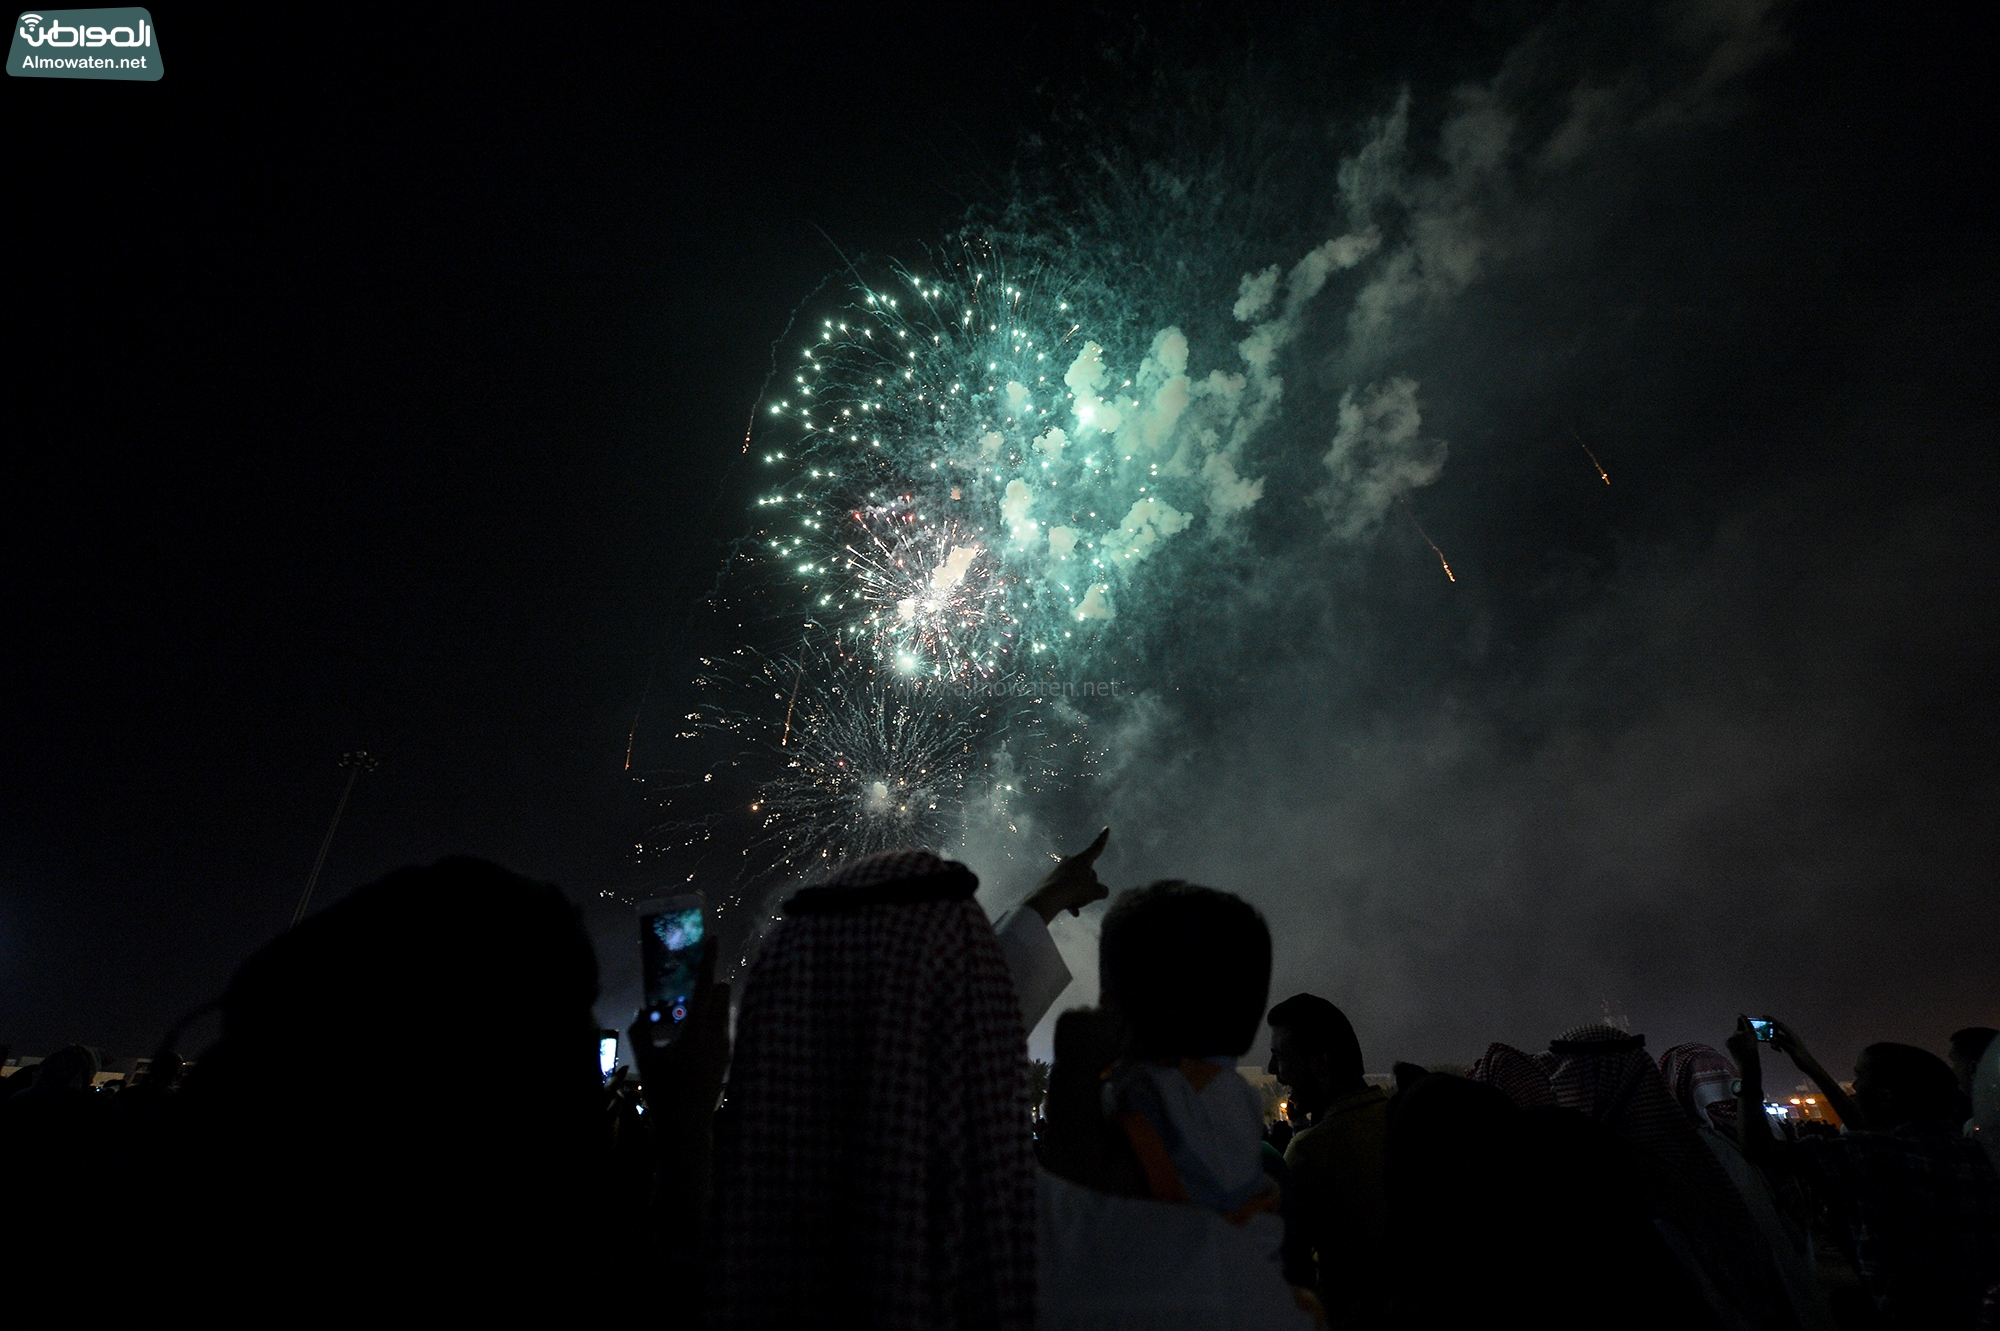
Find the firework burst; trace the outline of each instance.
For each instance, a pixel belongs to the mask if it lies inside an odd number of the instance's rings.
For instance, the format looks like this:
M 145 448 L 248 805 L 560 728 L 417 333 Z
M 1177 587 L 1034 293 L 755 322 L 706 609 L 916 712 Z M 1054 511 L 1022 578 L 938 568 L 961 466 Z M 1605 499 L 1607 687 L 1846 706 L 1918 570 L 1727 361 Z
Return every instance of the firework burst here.
M 636 849 L 640 860 L 674 865 L 674 877 L 719 888 L 730 905 L 766 883 L 799 880 L 848 858 L 896 846 L 963 847 L 974 820 L 1011 833 L 1014 802 L 1063 789 L 1093 769 L 1086 718 L 1068 701 L 1015 681 L 938 680 L 878 667 L 868 651 L 769 657 L 746 648 L 702 662 L 700 705 L 686 715 L 675 739 L 708 756 L 705 771 L 676 777 L 650 774 L 640 780 L 662 817 Z
M 981 538 L 952 520 L 925 521 L 908 499 L 852 515 L 862 531 L 843 550 L 842 570 L 852 576 L 852 589 L 842 599 L 867 607 L 855 633 L 903 675 L 925 674 L 962 681 L 994 677 L 1013 654 L 1017 635 L 1007 602 L 1007 579 Z
M 938 843 L 954 818 L 975 764 L 976 718 L 942 698 L 902 687 L 859 665 L 844 664 L 830 672 L 816 672 L 812 691 L 801 697 L 789 737 L 772 756 L 780 766 L 761 783 L 751 809 L 776 860 L 797 868 L 817 860 L 837 860 L 897 845 Z
M 1187 410 L 1186 342 L 1169 329 L 1150 352 L 1122 349 L 1137 369 L 1117 378 L 1104 343 L 1085 335 L 1086 325 L 1123 347 L 1121 320 L 1087 312 L 1068 297 L 1095 290 L 1050 268 L 1013 276 L 990 245 L 968 243 L 943 275 L 928 278 L 900 269 L 883 286 L 860 285 L 842 317 L 823 319 L 818 337 L 801 348 L 790 386 L 762 408 L 763 464 L 782 478 L 756 501 L 766 524 L 758 560 L 768 582 L 787 584 L 804 610 L 899 673 L 958 679 L 1054 670 L 1114 641 L 1115 594 L 1159 542 L 1188 526 L 1194 502 L 1168 492 L 1202 488 L 1185 458 L 1164 450 L 1174 420 Z
M 736 653 L 747 688 L 732 691 L 724 669 L 697 683 L 712 691 L 685 738 L 736 747 L 703 774 L 704 798 L 756 816 L 721 840 L 740 848 L 736 882 L 813 872 L 820 864 L 893 844 L 946 844 L 976 801 L 1004 827 L 1011 798 L 1060 786 L 1093 766 L 1087 738 L 1097 699 L 1176 626 L 1176 598 L 1194 594 L 1202 561 L 1263 496 L 1264 479 L 1244 474 L 1246 446 L 1275 413 L 1283 383 L 1272 367 L 1329 274 L 1351 267 L 1378 247 L 1373 230 L 1326 242 L 1284 275 L 1277 267 L 1243 277 L 1230 314 L 1244 331 L 1220 342 L 1220 367 L 1191 372 L 1195 349 L 1179 326 L 1150 324 L 1076 256 L 1029 244 L 1019 266 L 989 240 L 965 237 L 925 272 L 894 266 L 875 281 L 855 271 L 847 302 L 797 345 L 783 385 L 758 405 L 748 449 L 765 473 L 753 506 L 757 523 L 719 600 L 797 646 L 784 658 Z M 657 840 L 707 852 L 729 816 L 709 813 L 663 825 Z

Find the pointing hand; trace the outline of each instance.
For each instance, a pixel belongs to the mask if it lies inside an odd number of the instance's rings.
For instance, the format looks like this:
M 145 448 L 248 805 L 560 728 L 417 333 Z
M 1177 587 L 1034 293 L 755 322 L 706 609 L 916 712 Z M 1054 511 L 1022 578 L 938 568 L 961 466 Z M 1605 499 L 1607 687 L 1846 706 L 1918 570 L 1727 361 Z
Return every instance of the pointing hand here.
M 1066 909 L 1075 917 L 1083 907 L 1107 898 L 1110 890 L 1097 879 L 1094 867 L 1108 840 L 1110 829 L 1106 826 L 1090 845 L 1076 854 L 1060 859 L 1023 903 L 1038 913 L 1046 923 L 1052 921 L 1057 914 Z

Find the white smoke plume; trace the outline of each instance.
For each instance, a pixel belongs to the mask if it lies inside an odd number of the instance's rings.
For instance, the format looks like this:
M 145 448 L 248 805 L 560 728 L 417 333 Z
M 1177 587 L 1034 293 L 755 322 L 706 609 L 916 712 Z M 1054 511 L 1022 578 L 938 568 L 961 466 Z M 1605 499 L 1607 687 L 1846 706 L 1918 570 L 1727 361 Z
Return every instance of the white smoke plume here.
M 1606 742 L 1571 723 L 1517 753 L 1508 726 L 1549 699 L 1578 696 L 1566 665 L 1492 704 L 1431 691 L 1415 720 L 1368 696 L 1348 720 L 1341 679 L 1377 680 L 1365 647 L 1326 631 L 1282 661 L 1283 637 L 1246 621 L 1280 604 L 1291 619 L 1341 623 L 1332 594 L 1309 612 L 1298 594 L 1307 553 L 1297 548 L 1269 562 L 1268 584 L 1246 586 L 1214 623 L 1247 658 L 1270 655 L 1269 675 L 1196 703 L 1167 693 L 1131 700 L 1104 736 L 1102 782 L 1126 881 L 1183 873 L 1237 888 L 1271 909 L 1284 985 L 1325 989 L 1384 1037 L 1447 1030 L 1422 1056 L 1470 1057 L 1486 1035 L 1532 1042 L 1608 992 L 1635 993 L 1631 976 L 1573 979 L 1557 963 L 1526 977 L 1484 935 L 1558 934 L 1552 955 L 1591 956 L 1585 934 L 1621 909 L 1688 890 L 1656 865 L 1662 845 L 1688 846 L 1675 868 L 1705 865 L 1705 828 L 1741 805 L 1774 806 L 1790 796 L 1736 787 L 1744 740 L 1650 716 Z M 1615 46 L 1609 59 L 1579 59 L 1569 34 L 1537 30 L 1504 58 L 1492 78 L 1455 89 L 1441 121 L 1401 93 L 1325 169 L 1337 179 L 1337 208 L 1312 248 L 1236 275 L 1227 312 L 1243 330 L 1232 350 L 1186 334 L 1219 323 L 1187 315 L 1159 332 L 1123 401 L 1119 448 L 1145 458 L 1200 498 L 1189 514 L 1136 502 L 1101 544 L 1126 574 L 1178 533 L 1242 520 L 1296 478 L 1327 539 L 1366 543 L 1395 505 L 1445 477 L 1444 427 L 1467 459 L 1492 448 L 1463 423 L 1495 390 L 1457 377 L 1491 365 L 1451 325 L 1494 290 L 1533 289 L 1553 235 L 1597 224 L 1553 215 L 1567 199 L 1590 199 L 1593 171 L 1628 179 L 1647 139 L 1726 116 L 1744 76 L 1784 45 L 1773 3 L 1697 0 L 1656 10 L 1666 49 Z M 1493 1031 L 1484 1012 L 1440 1013 L 1425 986 L 1463 1001 L 1467 965 L 1532 1019 L 1522 1030 Z M 1065 1004 L 1093 1000 L 1095 930 L 1089 914 L 1054 931 L 1080 980 Z M 1715 795 L 1697 808 L 1651 777 L 1663 750 L 1701 772 Z M 1479 661 L 1495 634 L 1490 613 L 1467 611 L 1462 653 Z M 1229 801 L 1198 834 L 1185 829 L 1226 768 Z M 1613 860 L 1646 891 L 1601 889 Z M 1509 309 L 1499 324 L 1523 342 L 1543 335 Z M 1679 1009 L 1657 1025 L 1694 1033 Z M 1673 599 L 1656 594 L 1653 613 L 1672 621 Z M 1079 376 L 1100 400 L 1099 363 Z M 1565 573 L 1546 595 L 1574 595 Z M 1313 707 L 1324 711 L 1310 728 L 1296 718 Z
M 1314 497 L 1327 512 L 1332 535 L 1348 541 L 1360 538 L 1377 526 L 1390 505 L 1413 489 L 1436 481 L 1446 458 L 1446 445 L 1420 436 L 1421 417 L 1414 380 L 1398 376 L 1384 384 L 1368 386 L 1359 396 L 1350 388 L 1340 402 L 1337 430 L 1322 463 L 1331 475 L 1328 485 Z

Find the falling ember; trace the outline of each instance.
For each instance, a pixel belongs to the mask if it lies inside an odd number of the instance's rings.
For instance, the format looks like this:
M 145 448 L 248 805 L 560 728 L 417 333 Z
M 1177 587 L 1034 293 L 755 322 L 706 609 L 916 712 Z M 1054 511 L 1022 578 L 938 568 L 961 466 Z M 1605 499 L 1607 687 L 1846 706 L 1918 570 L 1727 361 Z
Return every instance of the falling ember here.
M 802 656 L 800 661 L 793 688 L 788 705 L 779 747 L 783 748 L 788 743 L 792 727 L 793 716 L 797 701 L 798 693 L 804 674 L 804 661 Z
M 624 766 L 626 772 L 631 770 L 633 753 L 636 742 L 636 732 L 647 700 L 657 667 L 649 669 L 648 678 L 637 707 L 628 736 L 628 742 Z
M 1572 427 L 1571 433 L 1592 463 L 1604 484 L 1610 485 L 1610 478 L 1594 453 Z
M 1398 502 L 1415 529 L 1439 558 L 1441 566 L 1449 581 L 1456 583 L 1455 575 L 1442 551 L 1414 515 L 1407 504 L 1398 497 Z

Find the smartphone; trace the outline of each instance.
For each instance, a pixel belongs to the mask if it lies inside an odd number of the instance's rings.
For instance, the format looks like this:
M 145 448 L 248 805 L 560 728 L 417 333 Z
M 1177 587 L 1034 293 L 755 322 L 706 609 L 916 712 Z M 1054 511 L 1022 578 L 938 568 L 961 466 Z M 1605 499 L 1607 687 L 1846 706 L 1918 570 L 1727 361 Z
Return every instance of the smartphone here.
M 1756 1040 L 1763 1042 L 1767 1042 L 1773 1039 L 1774 1031 L 1774 1024 L 1772 1020 L 1767 1018 L 1749 1018 L 1749 1024 Z
M 608 1080 L 618 1065 L 618 1032 L 610 1029 L 600 1030 L 598 1046 L 601 1077 Z
M 670 1045 L 687 1019 L 708 938 L 706 899 L 696 892 L 641 902 L 637 908 L 640 927 L 641 959 L 645 1024 L 656 1048 Z

